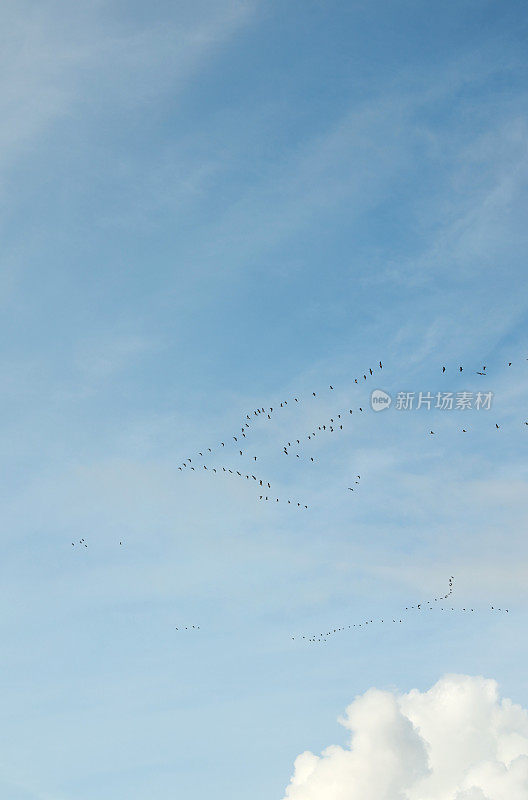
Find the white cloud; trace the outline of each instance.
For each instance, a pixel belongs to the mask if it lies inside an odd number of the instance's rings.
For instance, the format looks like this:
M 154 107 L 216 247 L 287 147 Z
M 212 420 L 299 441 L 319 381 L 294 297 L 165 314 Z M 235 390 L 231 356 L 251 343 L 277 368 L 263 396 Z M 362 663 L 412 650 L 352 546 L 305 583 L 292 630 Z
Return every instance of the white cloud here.
M 283 800 L 525 800 L 528 795 L 528 711 L 499 696 L 497 682 L 488 679 L 461 675 L 447 675 L 427 691 L 412 690 L 407 695 L 371 689 L 351 703 L 340 723 L 352 733 L 348 747 L 331 745 L 319 757 L 307 751 L 296 759 L 294 773 Z

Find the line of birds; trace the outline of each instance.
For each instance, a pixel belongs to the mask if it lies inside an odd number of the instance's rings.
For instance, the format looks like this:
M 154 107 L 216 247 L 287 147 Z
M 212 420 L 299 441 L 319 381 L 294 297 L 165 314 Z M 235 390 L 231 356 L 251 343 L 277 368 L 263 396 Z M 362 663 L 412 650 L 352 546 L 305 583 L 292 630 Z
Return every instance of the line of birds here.
M 470 431 L 470 429 L 468 428 L 463 428 L 459 430 L 461 431 L 460 432 L 466 433 Z M 496 430 L 500 430 L 502 426 L 497 423 L 495 423 L 495 428 Z M 436 432 L 430 429 L 429 434 L 432 435 L 436 435 Z M 524 421 L 524 425 L 528 426 L 528 421 Z
M 266 484 L 268 488 L 271 488 L 271 483 L 252 474 L 246 474 L 242 473 L 238 470 L 229 468 L 224 466 L 216 468 L 215 467 L 209 468 L 205 465 L 203 465 L 203 469 L 207 470 L 213 474 L 218 474 L 221 472 L 228 474 L 236 475 L 247 479 L 251 478 L 259 483 L 260 486 L 265 486 Z M 196 471 L 195 467 L 191 467 L 191 471 Z M 182 467 L 178 467 L 179 470 L 182 471 Z
M 353 628 L 374 623 L 374 620 L 371 620 L 342 627 L 338 627 L 335 629 L 331 629 L 325 633 L 323 632 L 310 636 L 304 635 L 300 637 L 291 637 L 292 640 L 301 639 L 311 642 L 319 641 L 326 641 L 328 637 L 340 632 L 353 629 Z M 454 576 L 450 576 L 449 581 L 449 589 L 445 595 L 441 595 L 430 600 L 417 604 L 417 609 L 431 605 L 436 602 L 447 599 L 452 595 L 454 588 Z M 384 619 L 380 619 L 380 623 L 384 623 Z M 408 607 L 406 607 L 405 611 L 408 611 Z M 414 605 L 410 607 L 414 609 Z M 392 619 L 394 623 L 396 620 Z
M 288 499 L 286 504 L 291 504 L 295 505 L 296 502 L 297 507 L 303 507 L 308 510 L 308 505 L 302 505 L 301 503 Z M 259 500 L 269 501 L 273 501 L 274 498 L 267 496 L 260 495 Z M 275 502 L 280 502 L 280 498 L 275 498 Z
M 191 626 L 179 627 L 175 627 L 175 630 L 180 631 L 186 630 L 185 631 L 190 630 L 188 631 L 195 630 L 199 630 L 201 626 L 197 626 L 193 625 Z
M 402 612 L 402 618 L 385 617 L 378 620 L 376 619 L 365 620 L 362 622 L 340 627 L 316 634 L 290 637 L 292 641 L 297 640 L 304 641 L 310 644 L 326 642 L 329 637 L 338 633 L 368 626 L 368 625 L 389 623 L 398 624 L 403 622 L 406 614 Z M 446 600 L 452 595 L 454 587 L 454 575 L 449 578 L 449 589 L 446 594 L 433 598 L 433 600 L 429 600 L 405 607 L 405 613 L 415 609 L 420 612 L 424 610 L 432 611 L 435 608 L 434 603 L 441 603 Z M 474 613 L 476 609 L 467 607 L 458 608 L 452 607 L 450 609 L 438 604 L 436 608 L 447 612 Z M 490 605 L 490 611 L 504 613 L 509 613 L 509 609 L 504 609 Z
M 486 376 L 490 374 L 486 372 L 487 366 L 483 365 L 480 370 L 481 371 L 475 370 L 476 374 L 484 376 Z M 459 373 L 463 372 L 463 366 L 459 366 L 458 369 Z M 446 373 L 446 366 L 442 366 L 442 373 Z M 507 362 L 508 367 L 512 366 L 513 362 L 509 361 L 511 362 Z
M 229 474 L 247 479 L 247 480 L 252 479 L 258 483 L 259 487 L 271 489 L 271 483 L 252 474 L 243 473 L 238 470 L 224 467 L 214 468 L 208 469 L 206 465 L 204 465 L 204 469 L 208 470 L 208 474 Z M 286 504 L 290 504 L 300 508 L 308 509 L 308 506 L 290 498 L 287 500 Z M 277 502 L 281 502 L 279 497 L 274 498 L 264 494 L 259 496 L 259 500 L 269 501 L 270 500 L 274 500 Z
M 370 624 L 388 623 L 389 621 L 396 624 L 406 622 L 404 614 L 403 618 L 382 619 L 377 620 L 375 619 L 367 620 L 363 623 L 355 624 L 354 625 L 337 629 L 334 629 L 333 633 L 352 629 L 365 627 Z M 453 607 L 449 608 L 441 607 L 437 607 L 439 611 L 451 613 L 475 613 L 475 608 L 457 608 Z M 320 643 L 325 643 L 327 640 L 327 634 L 322 634 L 306 639 L 307 643 L 313 644 Z M 508 613 L 509 609 L 502 609 L 490 607 L 490 611 Z M 434 607 L 429 607 L 428 610 L 432 611 Z
M 353 409 L 348 409 L 348 411 L 338 413 L 325 422 L 320 425 L 315 426 L 320 433 L 331 433 L 335 431 L 343 430 L 343 421 L 347 418 L 347 414 L 353 414 Z M 284 445 L 283 446 L 283 454 L 288 455 L 288 447 L 295 447 L 295 444 L 301 445 L 301 439 L 294 439 L 291 441 Z M 316 431 L 312 429 L 311 433 L 303 435 L 303 440 L 305 437 L 307 441 L 314 439 L 317 435 Z M 363 412 L 363 407 L 358 407 L 359 412 Z M 296 457 L 300 457 L 298 453 Z M 311 458 L 312 462 L 315 459 Z

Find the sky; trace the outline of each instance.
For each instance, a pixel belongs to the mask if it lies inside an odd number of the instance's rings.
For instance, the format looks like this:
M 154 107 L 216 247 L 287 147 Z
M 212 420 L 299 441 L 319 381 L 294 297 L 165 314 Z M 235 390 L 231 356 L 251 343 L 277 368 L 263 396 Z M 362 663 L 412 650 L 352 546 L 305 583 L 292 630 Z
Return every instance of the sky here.
M 363 755 L 361 774 L 354 772 L 371 712 L 384 740 L 402 744 L 390 757 L 400 763 L 412 751 L 416 772 L 380 789 L 376 800 L 419 800 L 428 766 L 423 752 L 445 753 L 445 735 L 419 721 L 422 705 L 468 696 L 466 723 L 488 725 L 489 738 L 469 748 L 460 775 L 431 767 L 431 800 L 518 800 L 504 773 L 513 758 L 528 756 L 526 659 L 528 611 L 527 481 L 528 301 L 526 263 L 528 17 L 524 4 L 511 1 L 388 2 L 211 0 L 139 3 L 6 0 L 0 7 L 0 296 L 1 423 L 0 796 L 15 800 L 112 800 L 192 797 L 198 800 L 354 800 L 376 748 Z M 416 409 L 419 392 L 492 392 L 491 409 Z M 220 472 L 223 465 L 267 477 L 280 503 L 261 501 L 252 480 Z M 454 575 L 453 605 L 444 611 L 404 610 L 446 592 Z M 340 765 L 322 754 L 332 743 L 351 764 L 341 785 Z M 248 413 L 253 416 L 242 458 L 233 439 Z M 369 398 L 376 388 L 391 395 L 391 407 L 376 413 Z M 301 638 L 339 627 L 347 628 L 319 643 Z M 519 763 L 513 778 L 520 798 L 528 780 Z M 343 411 L 343 431 L 317 431 Z M 413 409 L 398 408 L 398 393 L 415 393 Z M 518 710 L 494 728 L 505 702 Z M 178 469 L 189 456 L 201 469 Z

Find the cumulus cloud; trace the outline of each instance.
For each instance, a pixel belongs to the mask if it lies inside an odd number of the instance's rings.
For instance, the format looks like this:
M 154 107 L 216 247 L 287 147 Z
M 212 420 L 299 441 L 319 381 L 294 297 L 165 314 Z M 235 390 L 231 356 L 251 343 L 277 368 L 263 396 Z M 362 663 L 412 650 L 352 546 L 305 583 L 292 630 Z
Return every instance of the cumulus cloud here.
M 526 800 L 528 796 L 528 711 L 508 699 L 500 699 L 496 681 L 477 677 L 448 674 L 426 692 L 415 690 L 403 695 L 371 688 L 351 704 L 340 723 L 352 733 L 347 747 L 333 745 L 325 749 L 320 756 L 306 751 L 296 758 L 293 775 L 283 800 Z

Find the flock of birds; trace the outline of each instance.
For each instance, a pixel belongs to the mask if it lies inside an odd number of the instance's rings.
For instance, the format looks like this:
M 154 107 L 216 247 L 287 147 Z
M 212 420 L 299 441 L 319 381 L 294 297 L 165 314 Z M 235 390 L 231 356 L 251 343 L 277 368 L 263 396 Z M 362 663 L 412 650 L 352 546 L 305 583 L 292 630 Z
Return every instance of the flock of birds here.
M 228 475 L 255 482 L 256 486 L 263 492 L 257 496 L 260 501 L 280 502 L 280 498 L 271 494 L 272 485 L 270 481 L 255 474 L 250 470 L 237 469 L 226 465 L 214 466 L 210 464 L 200 463 L 198 459 L 210 458 L 221 452 L 225 454 L 227 446 L 225 441 L 221 441 L 215 448 L 207 447 L 188 457 L 177 467 L 181 471 L 195 472 L 204 470 L 213 475 Z M 445 602 L 452 596 L 454 585 L 454 577 L 450 576 L 447 594 L 406 607 L 401 615 L 385 617 L 380 619 L 370 619 L 310 635 L 292 636 L 292 640 L 303 640 L 307 643 L 325 643 L 331 637 L 342 632 L 375 624 L 402 623 L 406 613 L 415 610 L 419 612 L 436 608 L 446 612 L 474 613 L 474 608 L 464 608 L 446 607 Z M 363 413 L 363 406 L 343 409 L 298 438 L 293 438 L 282 446 L 282 454 L 287 457 L 293 456 L 298 459 L 309 457 L 311 463 L 315 461 L 314 456 L 305 456 L 302 450 L 302 441 L 311 441 L 317 437 L 344 430 L 344 421 L 356 412 Z M 240 428 L 231 438 L 239 457 L 247 457 L 254 465 L 259 456 L 246 452 L 253 422 L 257 419 L 272 420 L 280 411 L 288 406 L 288 400 L 284 399 L 275 406 L 265 407 L 258 407 L 245 415 Z M 355 385 L 365 382 L 374 376 L 374 370 L 370 368 L 354 380 Z M 308 509 L 308 504 L 290 498 L 285 503 L 301 509 Z M 360 485 L 361 477 L 358 473 L 354 478 L 353 485 L 346 488 L 353 493 Z M 200 626 L 175 627 L 177 631 L 200 631 Z M 77 542 L 72 542 L 72 547 L 88 548 L 88 543 L 82 538 Z M 303 402 L 303 398 L 299 395 L 289 398 L 290 406 Z M 483 365 L 480 369 L 475 371 L 478 376 L 488 376 L 487 365 Z M 509 609 L 503 609 L 491 606 L 491 612 L 509 613 Z M 308 399 L 320 397 L 322 392 L 313 391 L 308 395 Z M 330 383 L 327 391 L 334 392 L 334 386 Z M 447 373 L 447 367 L 442 365 L 442 374 Z M 457 373 L 463 373 L 464 367 L 460 365 Z M 383 370 L 383 362 L 379 360 L 379 370 Z M 468 433 L 468 428 L 462 428 L 462 433 Z M 495 428 L 499 431 L 500 425 L 495 422 Z M 430 429 L 429 434 L 434 435 L 434 431 Z M 119 545 L 123 546 L 123 541 L 119 540 Z M 513 362 L 507 362 L 510 368 Z M 528 426 L 528 420 L 523 423 Z
M 483 365 L 480 370 L 475 370 L 475 374 L 486 377 L 490 374 L 486 371 L 487 369 L 487 365 Z M 463 366 L 459 366 L 458 369 L 459 373 L 462 373 L 464 369 Z M 495 423 L 495 429 L 499 430 L 501 426 L 497 423 Z M 442 374 L 446 373 L 446 368 L 444 365 L 442 368 Z M 512 366 L 513 362 L 510 361 L 506 363 L 508 367 Z M 467 433 L 468 429 L 462 428 L 460 432 Z M 429 434 L 434 436 L 435 432 L 430 429 Z M 528 421 L 524 421 L 524 424 L 528 426 Z
M 443 612 L 453 613 L 475 613 L 475 609 L 469 607 L 455 608 L 454 606 L 446 607 L 443 603 L 450 598 L 453 593 L 454 587 L 454 576 L 450 576 L 449 581 L 449 587 L 446 593 L 435 598 L 417 603 L 415 605 L 407 606 L 403 612 L 395 617 L 391 615 L 376 619 L 369 619 L 339 627 L 329 629 L 315 634 L 307 635 L 292 636 L 291 640 L 303 641 L 308 644 L 326 643 L 330 637 L 343 632 L 366 627 L 375 624 L 399 624 L 404 622 L 405 616 L 405 612 L 409 613 L 410 611 L 415 610 L 419 612 L 424 611 L 432 611 L 437 603 L 436 608 Z M 509 609 L 490 606 L 490 612 L 509 613 Z
M 204 458 L 212 458 L 220 453 L 224 454 L 229 451 L 229 444 L 233 444 L 235 451 L 233 455 L 247 459 L 254 465 L 260 456 L 248 451 L 252 424 L 258 419 L 271 420 L 289 405 L 294 406 L 307 400 L 320 397 L 323 393 L 319 390 L 308 393 L 306 397 L 295 395 L 279 402 L 274 406 L 261 406 L 245 413 L 240 429 L 228 439 L 220 442 L 214 447 L 203 448 L 191 456 L 187 456 L 178 467 L 178 471 L 199 472 L 204 470 L 213 476 L 224 474 L 255 482 L 260 491 L 257 495 L 259 501 L 279 503 L 282 499 L 271 492 L 272 485 L 268 479 L 256 475 L 253 471 L 224 464 L 213 466 L 209 463 L 201 463 Z M 292 438 L 282 445 L 282 454 L 287 457 L 315 462 L 315 456 L 303 452 L 303 442 L 309 442 L 320 436 L 336 433 L 344 430 L 344 423 L 355 413 L 364 413 L 363 405 L 358 407 L 342 409 L 301 436 Z M 356 385 L 367 381 L 375 375 L 375 371 L 371 367 L 353 380 Z M 309 509 L 308 504 L 298 499 L 290 498 L 284 503 L 300 509 Z M 480 376 L 489 376 L 486 364 L 474 372 Z M 458 375 L 464 371 L 464 367 L 460 364 L 457 369 Z M 376 370 L 381 371 L 384 363 L 380 360 Z M 448 371 L 445 365 L 441 367 L 442 375 Z M 330 384 L 327 391 L 334 392 L 334 385 Z M 468 433 L 469 427 L 463 427 L 460 432 Z M 498 430 L 502 427 L 495 421 L 495 429 Z M 355 491 L 354 486 L 347 486 L 348 490 Z M 429 429 L 429 435 L 435 435 L 435 431 Z M 509 361 L 507 367 L 511 367 L 513 362 Z
M 446 603 L 453 593 L 454 577 L 450 576 L 448 592 L 438 597 L 406 607 L 401 615 L 368 620 L 330 629 L 313 635 L 291 636 L 292 640 L 300 639 L 310 643 L 322 643 L 338 633 L 375 624 L 399 624 L 404 622 L 405 615 L 415 610 L 419 612 L 436 608 L 445 613 L 475 613 L 475 608 L 447 606 Z M 261 406 L 245 414 L 240 428 L 230 439 L 239 457 L 247 458 L 253 463 L 257 462 L 259 456 L 248 451 L 252 426 L 257 420 L 271 421 L 283 410 L 290 406 L 298 406 L 304 401 L 319 398 L 323 394 L 320 390 L 308 393 L 306 397 L 295 395 L 279 402 L 274 406 Z M 271 482 L 254 474 L 251 470 L 245 471 L 224 465 L 213 467 L 208 464 L 201 464 L 196 458 L 212 457 L 219 452 L 225 453 L 228 447 L 227 441 L 222 441 L 215 447 L 203 448 L 195 454 L 187 457 L 177 468 L 181 471 L 207 470 L 212 475 L 223 474 L 237 476 L 249 481 L 253 480 L 262 491 L 258 496 L 259 501 L 267 501 L 280 502 L 280 498 L 271 494 Z M 282 445 L 282 454 L 286 457 L 315 461 L 314 455 L 306 455 L 303 451 L 303 442 L 310 442 L 318 436 L 324 436 L 344 430 L 345 420 L 349 420 L 355 413 L 364 413 L 364 406 L 342 409 L 301 436 L 292 438 Z M 354 379 L 354 384 L 363 384 L 375 375 L 375 370 L 370 368 Z M 286 503 L 301 509 L 308 509 L 308 504 L 289 498 Z M 358 473 L 348 491 L 355 492 L 360 485 L 361 477 Z M 488 377 L 487 365 L 483 364 L 475 373 L 481 377 Z M 509 613 L 509 609 L 502 609 L 491 606 L 490 611 Z M 449 372 L 445 365 L 440 368 L 443 375 Z M 457 374 L 464 373 L 464 367 L 459 364 Z M 330 384 L 326 392 L 334 392 L 334 385 Z M 380 359 L 377 369 L 382 370 L 384 365 Z M 469 427 L 463 427 L 460 432 L 467 433 Z M 495 429 L 499 430 L 501 426 L 495 421 Z M 430 430 L 428 435 L 435 435 L 435 431 Z M 510 368 L 514 362 L 508 361 L 507 364 Z M 528 426 L 528 420 L 523 423 Z
M 262 494 L 258 494 L 258 501 L 280 502 L 281 498 L 266 492 L 266 488 L 271 490 L 271 482 L 250 472 L 225 465 L 215 467 L 199 462 L 197 458 L 212 457 L 221 452 L 226 452 L 226 441 L 221 441 L 214 447 L 203 448 L 191 456 L 187 456 L 178 467 L 179 471 L 200 471 L 204 470 L 213 475 L 231 475 L 255 481 L 258 487 L 263 489 Z M 238 450 L 238 457 L 245 457 L 254 463 L 258 460 L 258 456 L 254 454 L 248 454 L 246 450 L 253 421 L 259 418 L 270 420 L 288 406 L 288 400 L 284 399 L 275 406 L 256 408 L 245 414 L 240 430 L 231 436 L 231 440 Z M 321 424 L 307 436 L 308 441 L 316 437 L 318 431 L 322 433 L 343 430 L 342 412 L 339 412 L 327 422 Z M 286 456 L 293 455 L 298 459 L 305 458 L 301 452 L 293 452 L 301 443 L 301 439 L 294 439 L 283 446 L 282 453 Z M 302 509 L 308 509 L 309 505 L 297 499 L 288 498 L 284 503 Z M 303 398 L 299 395 L 290 397 L 290 405 L 303 402 Z M 363 375 L 363 381 L 374 375 L 374 370 L 370 367 Z M 312 391 L 308 397 L 317 398 L 322 392 Z M 330 384 L 327 391 L 334 391 L 334 386 Z M 355 384 L 359 383 L 362 378 L 354 378 Z M 383 363 L 379 360 L 379 370 L 383 369 Z M 309 456 L 310 462 L 315 462 L 314 456 Z M 348 409 L 348 414 L 353 414 L 354 409 Z M 363 413 L 363 407 L 358 407 L 358 411 Z M 353 492 L 353 487 L 347 487 Z

